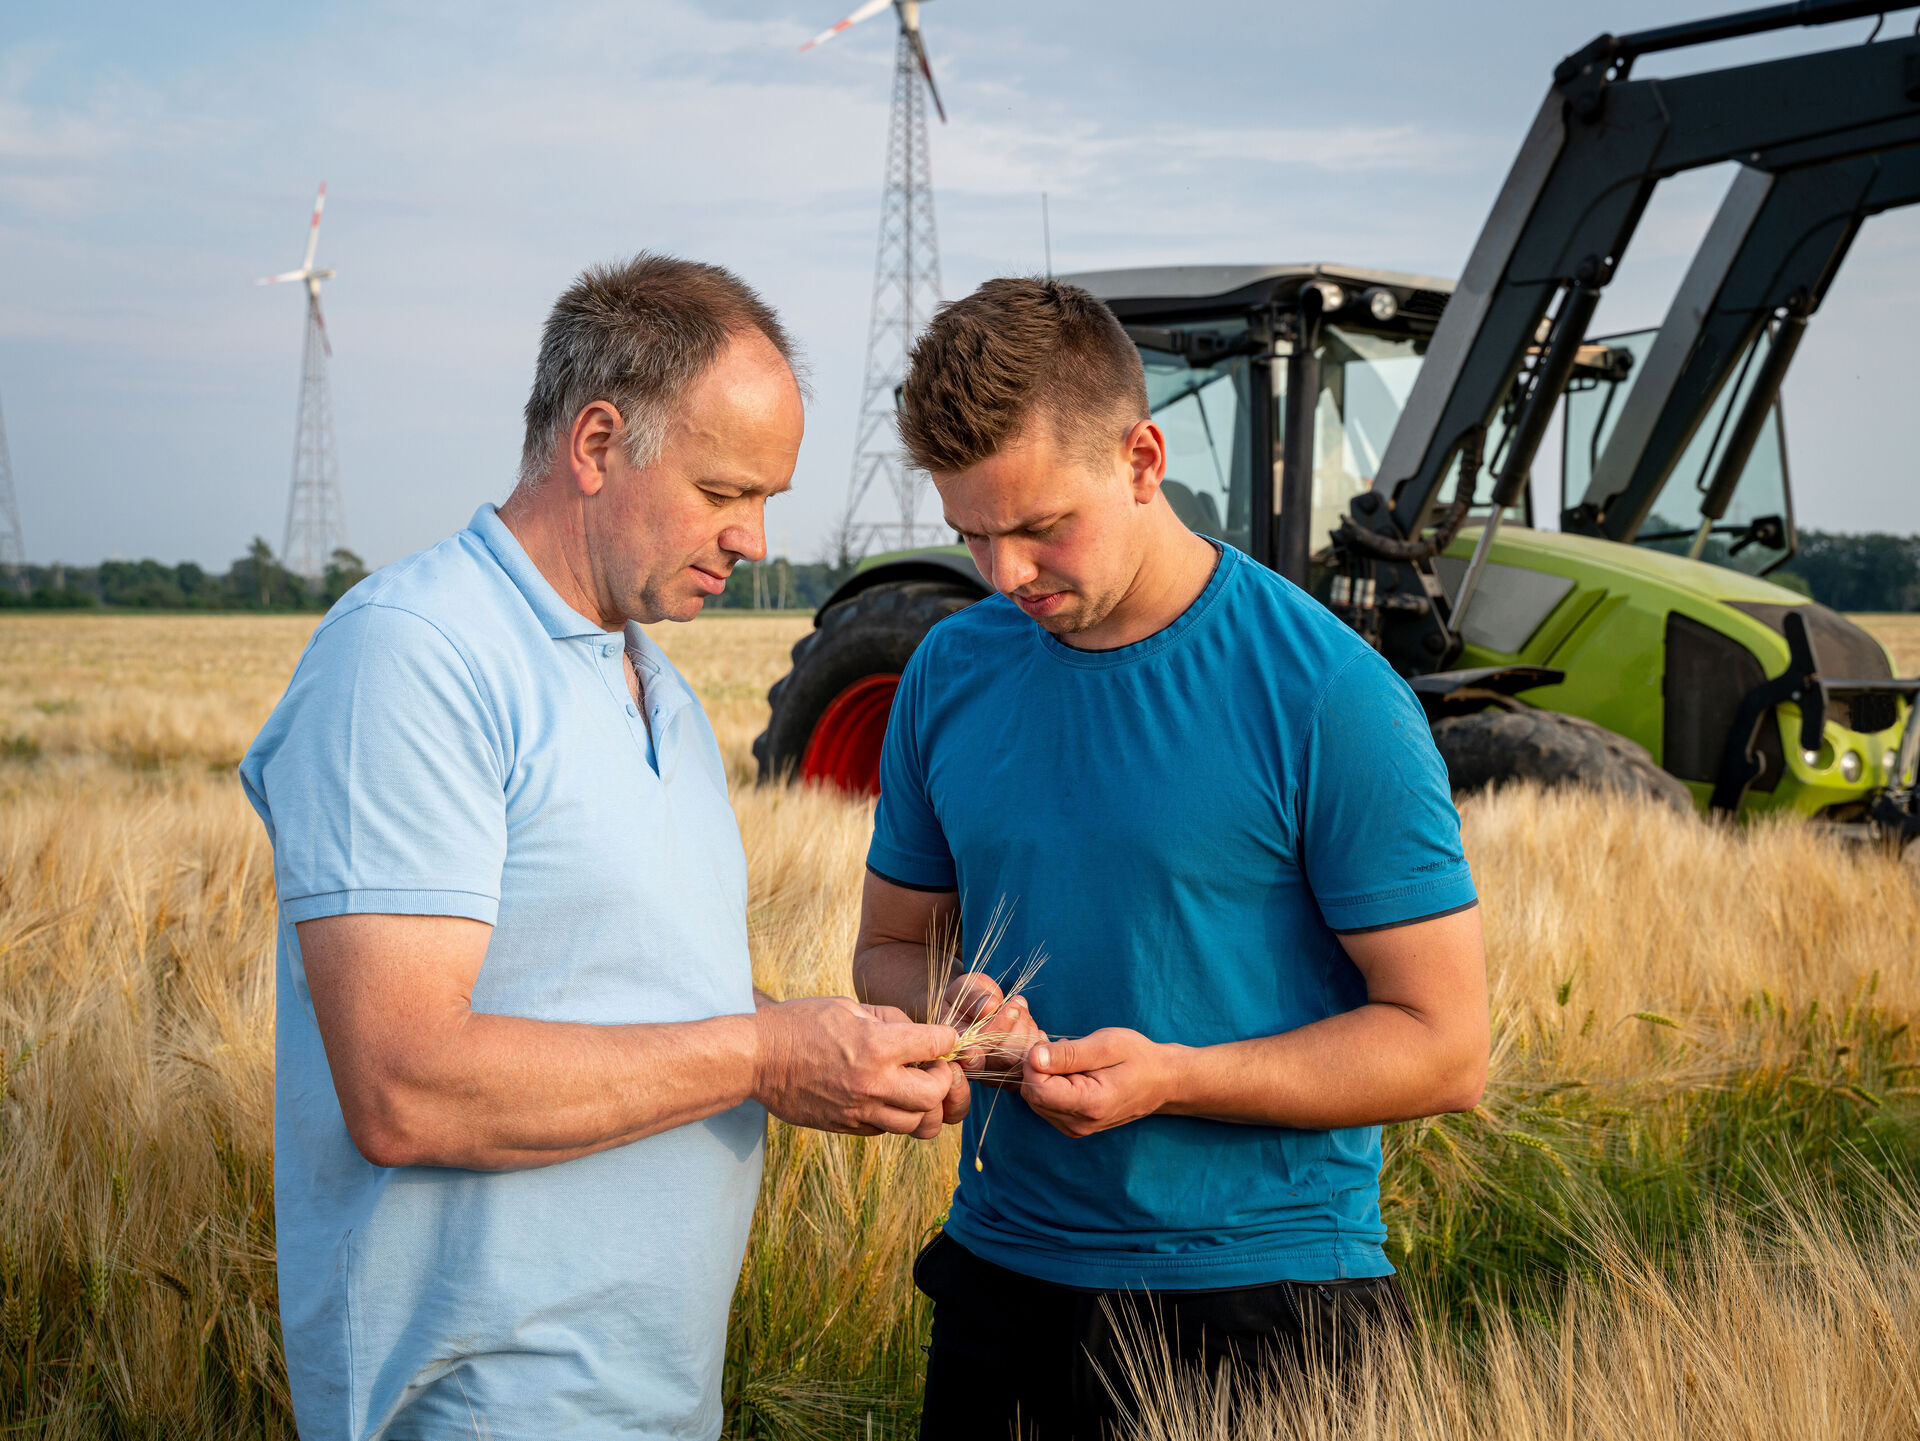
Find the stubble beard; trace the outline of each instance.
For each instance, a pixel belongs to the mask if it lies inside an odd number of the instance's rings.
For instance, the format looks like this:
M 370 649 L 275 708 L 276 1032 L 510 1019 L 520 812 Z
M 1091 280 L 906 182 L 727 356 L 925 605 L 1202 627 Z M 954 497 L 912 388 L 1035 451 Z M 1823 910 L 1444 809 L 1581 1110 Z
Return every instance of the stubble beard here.
M 1072 602 L 1056 615 L 1032 618 L 1047 632 L 1057 637 L 1076 635 L 1097 627 L 1111 615 L 1122 597 L 1122 593 L 1117 591 L 1091 596 L 1074 590 Z

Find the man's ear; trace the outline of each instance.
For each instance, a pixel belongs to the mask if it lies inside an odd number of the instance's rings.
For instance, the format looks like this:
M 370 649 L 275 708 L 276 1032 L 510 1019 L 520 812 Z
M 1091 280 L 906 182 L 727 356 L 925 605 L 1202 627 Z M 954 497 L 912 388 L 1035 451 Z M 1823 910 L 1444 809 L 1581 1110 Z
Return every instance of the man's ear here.
M 580 492 L 588 496 L 597 495 L 607 481 L 614 448 L 622 442 L 624 423 L 618 409 L 606 401 L 595 401 L 584 407 L 575 420 L 570 432 L 567 455 L 570 471 Z
M 1167 448 L 1164 432 L 1151 418 L 1141 420 L 1132 426 L 1122 442 L 1122 455 L 1131 473 L 1131 484 L 1136 504 L 1150 504 L 1158 493 L 1167 469 Z

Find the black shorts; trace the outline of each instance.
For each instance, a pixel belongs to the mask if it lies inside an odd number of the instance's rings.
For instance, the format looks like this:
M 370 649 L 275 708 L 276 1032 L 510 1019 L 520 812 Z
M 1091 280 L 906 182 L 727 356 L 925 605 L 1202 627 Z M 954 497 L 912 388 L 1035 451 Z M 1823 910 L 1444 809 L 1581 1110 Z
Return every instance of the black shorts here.
M 914 1266 L 915 1284 L 935 1302 L 920 1437 L 927 1441 L 1108 1441 L 1122 1413 L 1110 1387 L 1126 1395 L 1122 1344 L 1144 1336 L 1155 1347 L 1163 1339 L 1176 1362 L 1213 1373 L 1230 1360 L 1246 1365 L 1347 1364 L 1359 1355 L 1370 1329 L 1412 1329 L 1412 1316 L 1393 1276 L 1314 1283 L 1286 1281 L 1229 1289 L 1112 1292 L 1084 1290 L 1034 1279 L 984 1261 L 941 1232 L 923 1249 Z

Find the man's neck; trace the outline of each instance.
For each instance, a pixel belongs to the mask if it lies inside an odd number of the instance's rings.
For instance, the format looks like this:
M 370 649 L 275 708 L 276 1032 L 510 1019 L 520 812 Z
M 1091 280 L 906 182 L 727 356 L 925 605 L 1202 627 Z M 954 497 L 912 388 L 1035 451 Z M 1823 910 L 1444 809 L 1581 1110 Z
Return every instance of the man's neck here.
M 1170 516 L 1173 524 L 1149 546 L 1134 580 L 1118 604 L 1094 627 L 1059 639 L 1077 649 L 1108 650 L 1130 645 L 1156 634 L 1177 620 L 1205 590 L 1221 557 L 1217 547 Z
M 548 475 L 532 489 L 522 483 L 498 509 L 497 516 L 522 547 L 537 570 L 569 607 L 610 631 L 623 628 L 624 617 L 608 617 L 597 595 L 577 504 L 567 504 L 558 490 L 565 480 Z

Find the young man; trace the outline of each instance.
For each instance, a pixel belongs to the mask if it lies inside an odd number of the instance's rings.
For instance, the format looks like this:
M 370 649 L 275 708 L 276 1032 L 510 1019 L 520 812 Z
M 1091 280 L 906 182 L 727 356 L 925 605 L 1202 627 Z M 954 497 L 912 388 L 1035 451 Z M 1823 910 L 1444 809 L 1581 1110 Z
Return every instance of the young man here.
M 997 594 L 938 625 L 906 667 L 889 722 L 855 971 L 861 998 L 925 1012 L 931 968 L 946 967 L 945 997 L 1022 1034 L 1019 1086 L 967 1116 L 961 1179 L 944 1232 L 920 1257 L 915 1278 L 935 1302 L 923 1438 L 1030 1436 L 1095 1440 L 1114 1415 L 1105 1382 L 1119 1382 L 1110 1311 L 1161 1327 L 1182 1356 L 1216 1358 L 1334 1346 L 1407 1313 L 1381 1247 L 1379 1124 L 1473 1106 L 1484 1084 L 1489 1026 L 1478 914 L 1445 776 L 1416 698 L 1380 657 L 1311 597 L 1237 553 L 1186 530 L 1159 491 L 1167 459 L 1136 352 L 1113 315 L 1088 293 L 1054 281 L 996 280 L 942 311 L 916 348 L 901 410 L 902 435 Z M 1006 921 L 993 972 L 1045 951 L 1029 1004 L 1049 1041 L 997 985 L 927 946 L 953 919 L 976 946 L 997 909 Z
M 484 504 L 467 529 L 359 584 L 324 620 L 240 772 L 273 841 L 278 902 L 275 1182 L 281 1314 L 293 1408 L 305 1441 L 717 1436 L 725 1327 L 759 1183 L 765 1112 L 834 1131 L 939 1133 L 955 1033 L 839 998 L 773 1002 L 752 990 L 745 918 L 747 872 L 715 737 L 697 699 L 638 623 L 692 619 L 738 561 L 764 555 L 763 505 L 789 485 L 804 419 L 788 338 L 770 309 L 736 277 L 714 266 L 647 255 L 585 274 L 555 304 L 536 365 L 519 487 L 500 510 Z

